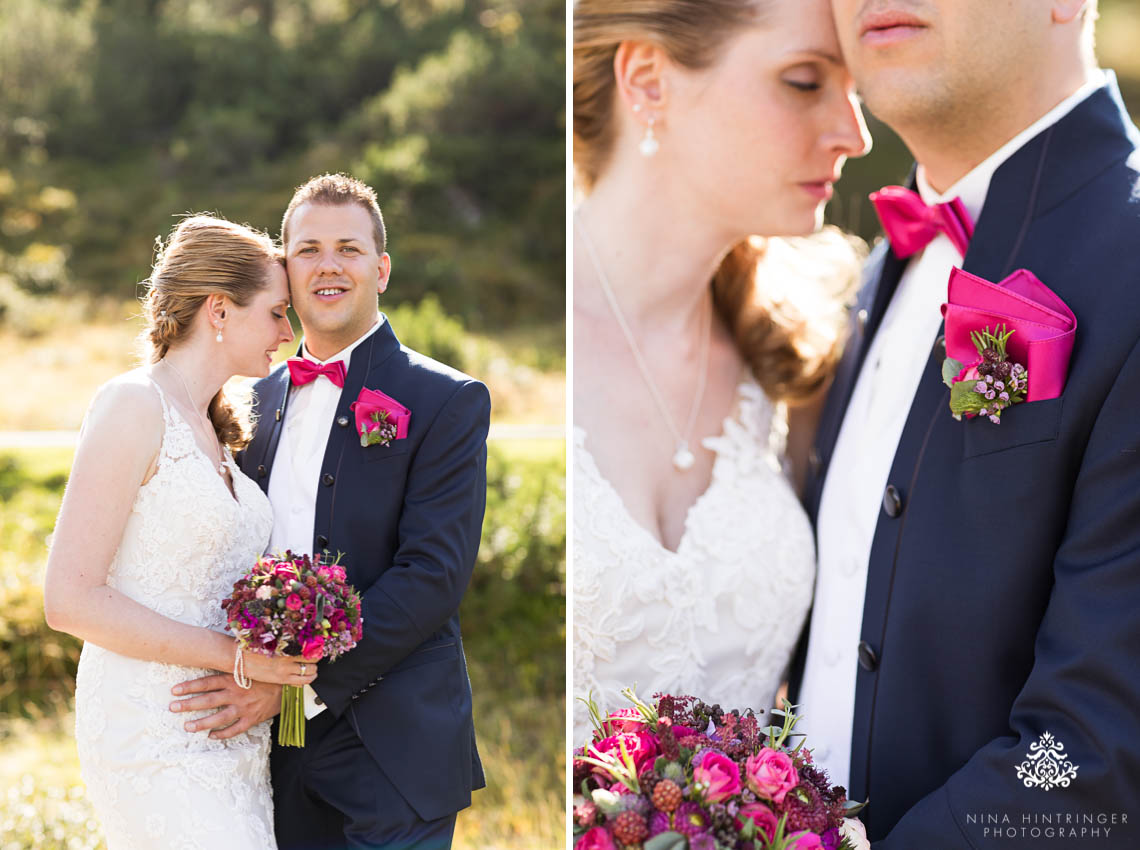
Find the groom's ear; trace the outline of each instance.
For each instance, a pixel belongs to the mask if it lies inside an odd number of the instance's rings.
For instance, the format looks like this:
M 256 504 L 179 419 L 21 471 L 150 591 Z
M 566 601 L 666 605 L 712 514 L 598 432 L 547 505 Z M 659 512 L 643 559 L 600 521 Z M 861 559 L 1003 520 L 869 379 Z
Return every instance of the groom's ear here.
M 648 113 L 660 120 L 660 112 L 665 108 L 667 95 L 666 69 L 668 60 L 662 47 L 649 42 L 627 40 L 622 42 L 615 53 L 614 62 L 614 74 L 619 97 L 619 107 L 638 112 L 642 117 L 638 123 L 646 123 Z
M 1058 24 L 1067 24 L 1072 22 L 1079 17 L 1085 9 L 1091 5 L 1087 0 L 1051 0 L 1052 10 L 1052 22 Z
M 378 293 L 383 293 L 386 291 L 391 270 L 391 262 L 390 255 L 386 252 L 380 254 L 378 261 L 378 269 L 379 273 L 378 280 Z

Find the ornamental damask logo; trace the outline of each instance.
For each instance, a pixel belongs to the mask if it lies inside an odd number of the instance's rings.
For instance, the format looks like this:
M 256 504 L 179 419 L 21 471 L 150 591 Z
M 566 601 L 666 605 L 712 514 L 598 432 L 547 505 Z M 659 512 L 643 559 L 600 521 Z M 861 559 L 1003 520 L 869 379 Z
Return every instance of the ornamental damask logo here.
M 1070 762 L 1064 750 L 1064 745 L 1046 731 L 1040 737 L 1037 743 L 1032 744 L 1025 760 L 1017 768 L 1017 776 L 1027 788 L 1041 788 L 1047 792 L 1056 787 L 1067 788 L 1076 776 L 1078 766 Z

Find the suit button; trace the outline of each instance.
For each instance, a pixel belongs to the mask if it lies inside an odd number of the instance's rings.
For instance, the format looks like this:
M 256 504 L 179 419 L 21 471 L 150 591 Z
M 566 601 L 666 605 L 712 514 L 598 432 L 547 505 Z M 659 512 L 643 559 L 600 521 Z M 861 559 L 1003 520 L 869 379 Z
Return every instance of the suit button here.
M 265 465 L 262 464 L 257 467 L 257 474 L 258 478 L 263 478 L 266 476 L 267 472 Z
M 317 535 L 316 541 L 318 548 L 324 550 L 328 545 L 329 541 L 326 535 Z
M 346 427 L 349 423 L 348 417 L 345 416 L 341 416 L 336 419 L 338 426 L 342 427 Z
M 874 672 L 877 668 L 879 663 L 879 659 L 873 648 L 865 641 L 861 641 L 858 646 L 858 657 L 859 665 L 865 670 L 869 672 Z
M 335 480 L 334 476 L 330 473 L 325 473 L 322 477 L 322 483 L 327 486 L 330 486 L 334 484 Z
M 885 512 L 891 518 L 896 518 L 901 515 L 903 508 L 903 503 L 901 494 L 894 485 L 889 484 L 884 493 L 882 505 Z

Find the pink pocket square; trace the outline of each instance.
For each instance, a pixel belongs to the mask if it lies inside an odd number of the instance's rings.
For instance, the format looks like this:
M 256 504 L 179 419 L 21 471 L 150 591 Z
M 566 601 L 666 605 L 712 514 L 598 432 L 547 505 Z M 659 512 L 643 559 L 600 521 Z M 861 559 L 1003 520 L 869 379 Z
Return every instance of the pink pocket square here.
M 942 306 L 947 356 L 964 364 L 978 361 L 978 351 L 970 334 L 1001 325 L 1013 332 L 1008 339 L 1007 348 L 1010 359 L 1024 365 L 1028 374 L 1026 401 L 1030 402 L 1055 398 L 1061 395 L 1065 384 L 1077 326 L 1076 318 L 1071 309 L 1032 273 L 1024 269 L 1017 270 L 999 283 L 993 283 L 955 267 L 950 274 L 948 302 Z
M 362 445 L 380 444 L 385 445 L 393 439 L 402 439 L 406 437 L 410 420 L 410 409 L 381 391 L 362 388 L 357 400 L 350 405 L 350 410 L 354 411 L 357 431 L 361 438 Z

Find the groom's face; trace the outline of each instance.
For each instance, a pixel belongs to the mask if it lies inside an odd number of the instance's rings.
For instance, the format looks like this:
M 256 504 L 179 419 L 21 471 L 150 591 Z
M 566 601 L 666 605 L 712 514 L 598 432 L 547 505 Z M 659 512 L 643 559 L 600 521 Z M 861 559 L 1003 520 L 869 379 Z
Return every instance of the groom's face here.
M 987 109 L 1003 109 L 1031 80 L 1038 65 L 1049 19 L 1048 5 L 1039 0 L 831 0 L 842 50 L 861 97 L 873 113 L 897 129 L 949 128 L 962 121 L 970 122 Z
M 372 219 L 366 210 L 357 204 L 331 205 L 305 203 L 296 209 L 290 218 L 286 259 L 293 307 L 301 321 L 307 350 L 319 359 L 326 359 L 357 339 L 371 327 L 377 316 L 377 296 L 386 289 L 390 267 L 389 255 L 378 252 L 374 239 Z

